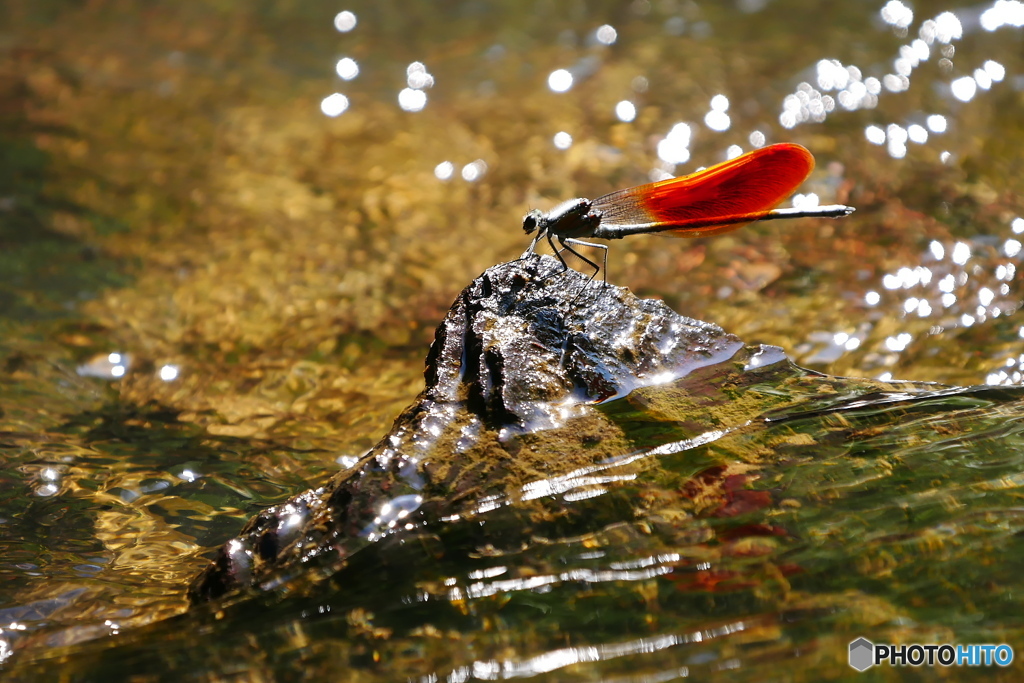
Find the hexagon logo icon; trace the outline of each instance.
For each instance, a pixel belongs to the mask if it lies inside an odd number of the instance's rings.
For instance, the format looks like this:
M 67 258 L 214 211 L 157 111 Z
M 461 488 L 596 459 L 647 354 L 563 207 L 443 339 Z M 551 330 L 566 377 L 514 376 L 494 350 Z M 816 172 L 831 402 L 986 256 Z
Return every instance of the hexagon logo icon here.
M 873 665 L 873 643 L 862 637 L 859 638 L 849 643 L 849 665 L 861 673 Z

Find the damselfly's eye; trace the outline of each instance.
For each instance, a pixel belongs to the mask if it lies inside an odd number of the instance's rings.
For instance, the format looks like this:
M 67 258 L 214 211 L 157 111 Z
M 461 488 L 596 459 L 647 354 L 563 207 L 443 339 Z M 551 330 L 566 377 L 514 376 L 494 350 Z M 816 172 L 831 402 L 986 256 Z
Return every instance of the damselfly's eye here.
M 523 228 L 526 234 L 530 234 L 536 230 L 538 225 L 538 217 L 536 211 L 531 211 L 524 217 L 523 224 Z

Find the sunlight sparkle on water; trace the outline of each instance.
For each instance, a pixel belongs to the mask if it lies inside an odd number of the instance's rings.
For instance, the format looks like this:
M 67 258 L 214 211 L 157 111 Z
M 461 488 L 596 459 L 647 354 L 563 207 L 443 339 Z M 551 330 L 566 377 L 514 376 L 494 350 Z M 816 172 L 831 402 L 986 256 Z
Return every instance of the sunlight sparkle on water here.
M 434 79 L 423 64 L 417 61 L 410 64 L 407 68 L 407 84 L 409 88 L 419 90 L 432 87 L 434 84 Z
M 882 83 L 886 90 L 893 93 L 898 93 L 906 91 L 909 87 L 909 79 L 906 75 L 896 74 L 888 74 L 882 78 Z
M 605 45 L 610 45 L 615 43 L 617 38 L 617 32 L 615 28 L 607 24 L 598 28 L 595 33 L 595 36 L 598 42 Z
M 410 88 L 406 88 L 399 92 L 398 98 L 399 104 L 402 109 L 406 111 L 415 112 L 421 111 L 426 105 L 427 97 L 425 91 Z
M 954 246 L 951 257 L 954 263 L 960 265 L 964 265 L 971 258 L 971 250 L 969 245 L 963 242 L 957 242 Z
M 753 147 L 758 148 L 763 147 L 766 142 L 766 138 L 764 134 L 760 131 L 755 130 L 748 135 L 748 140 Z
M 451 179 L 454 173 L 454 164 L 449 161 L 443 161 L 436 166 L 434 170 L 435 177 L 442 181 L 446 181 Z
M 894 62 L 894 70 L 899 75 L 909 77 L 914 69 L 918 67 L 921 61 L 927 60 L 931 54 L 931 50 L 923 40 L 918 39 L 907 45 L 899 47 L 899 56 Z
M 710 129 L 718 132 L 722 132 L 729 129 L 731 125 L 731 120 L 727 112 L 714 110 L 707 113 L 704 118 L 705 125 Z
M 887 149 L 890 156 L 894 158 L 902 158 L 907 154 L 906 143 L 909 136 L 906 130 L 897 124 L 893 123 L 888 125 L 886 129 Z
M 816 207 L 820 205 L 820 199 L 816 193 L 805 193 L 807 194 L 798 193 L 792 197 L 792 205 L 794 208 L 809 209 Z
M 728 98 L 721 94 L 713 96 L 710 103 L 711 109 L 705 116 L 704 121 L 706 126 L 711 129 L 720 132 L 727 130 L 731 126 L 730 116 L 726 113 L 729 107 L 729 102 Z
M 819 88 L 826 91 L 831 90 L 841 90 L 847 87 L 851 81 L 851 74 L 849 70 L 842 65 L 842 63 L 834 59 L 821 59 L 816 66 L 816 78 Z
M 822 59 L 817 62 L 815 81 L 820 91 L 805 81 L 800 83 L 793 94 L 787 95 L 783 102 L 783 111 L 778 121 L 787 129 L 808 121 L 817 122 L 824 121 L 827 115 L 835 109 L 836 104 L 848 111 L 877 107 L 878 96 L 882 89 L 882 81 L 873 76 L 864 78 L 861 69 L 853 64 L 845 66 L 837 59 Z M 890 74 L 884 78 L 888 90 L 895 92 L 903 91 L 909 84 L 906 74 L 929 54 L 928 46 L 921 41 L 916 42 L 921 43 L 900 47 L 900 56 L 896 61 L 897 74 Z M 838 91 L 835 96 L 822 94 L 831 90 Z
M 352 80 L 359 74 L 359 68 L 357 62 L 351 58 L 346 57 L 339 60 L 336 65 L 336 72 L 343 80 Z
M 953 40 L 962 38 L 962 26 L 960 21 L 952 12 L 943 12 L 935 18 L 935 38 L 940 42 L 945 43 L 949 43 Z
M 481 159 L 479 159 L 464 166 L 461 172 L 463 179 L 469 182 L 474 182 L 483 177 L 487 170 L 487 164 Z
M 882 281 L 885 288 L 890 290 L 901 289 L 909 289 L 920 284 L 928 284 L 932 278 L 932 271 L 928 268 L 919 266 L 914 268 L 904 267 L 899 268 L 897 272 L 884 275 Z
M 572 87 L 573 81 L 573 77 L 571 73 L 564 69 L 558 69 L 550 74 L 548 78 L 548 87 L 554 92 L 562 93 L 567 91 Z
M 1018 0 L 997 0 L 992 6 L 981 14 L 980 21 L 982 28 L 988 31 L 994 31 L 1003 26 L 1009 26 L 1019 28 L 1024 26 L 1024 4 Z
M 321 112 L 330 117 L 337 117 L 349 107 L 349 101 L 347 97 L 340 93 L 334 93 L 322 99 L 321 106 Z
M 1001 82 L 1005 76 L 1005 67 L 1001 64 L 992 60 L 987 60 L 983 66 L 985 73 L 995 82 Z
M 907 28 L 911 23 L 913 19 L 913 12 L 909 7 L 899 0 L 890 0 L 880 11 L 881 17 L 885 22 L 898 28 Z
M 912 53 L 915 58 L 920 61 L 926 61 L 931 56 L 931 51 L 927 43 L 919 38 L 913 41 L 909 46 Z
M 690 157 L 689 146 L 692 134 L 691 128 L 688 124 L 680 122 L 674 125 L 666 137 L 657 144 L 657 151 L 659 158 L 668 163 L 677 164 L 686 163 Z
M 561 150 L 565 150 L 572 146 L 573 140 L 572 136 L 568 132 L 562 131 L 555 134 L 553 138 L 553 143 L 555 147 Z
M 357 17 L 352 11 L 342 11 L 337 14 L 334 19 L 334 27 L 340 32 L 350 32 L 357 24 Z
M 912 336 L 908 333 L 901 333 L 893 337 L 888 337 L 885 341 L 885 345 L 889 350 L 898 352 L 906 349 L 906 348 L 912 340 Z
M 630 122 L 634 120 L 636 116 L 636 107 L 631 101 L 623 100 L 616 104 L 615 111 L 616 117 L 621 121 L 626 122 Z
M 835 99 L 830 95 L 825 95 L 806 82 L 801 82 L 797 87 L 795 93 L 786 96 L 783 101 L 783 111 L 779 117 L 780 124 L 786 128 L 792 128 L 801 123 L 809 121 L 818 122 L 824 121 L 828 113 L 835 109 Z
M 650 170 L 648 174 L 649 182 L 658 182 L 676 177 L 661 167 L 657 167 Z

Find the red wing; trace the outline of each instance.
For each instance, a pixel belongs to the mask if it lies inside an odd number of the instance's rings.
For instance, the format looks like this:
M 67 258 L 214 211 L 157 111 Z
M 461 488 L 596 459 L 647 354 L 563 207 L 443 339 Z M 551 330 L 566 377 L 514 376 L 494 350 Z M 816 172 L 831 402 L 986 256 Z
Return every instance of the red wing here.
M 749 220 L 756 220 L 756 214 L 767 213 L 791 195 L 814 169 L 814 158 L 808 150 L 797 144 L 783 143 L 762 148 L 689 175 L 639 186 L 612 193 L 594 200 L 593 208 L 602 212 L 601 225 L 664 225 L 666 235 L 693 237 L 731 231 L 743 224 L 709 225 L 707 221 L 734 216 L 750 216 Z

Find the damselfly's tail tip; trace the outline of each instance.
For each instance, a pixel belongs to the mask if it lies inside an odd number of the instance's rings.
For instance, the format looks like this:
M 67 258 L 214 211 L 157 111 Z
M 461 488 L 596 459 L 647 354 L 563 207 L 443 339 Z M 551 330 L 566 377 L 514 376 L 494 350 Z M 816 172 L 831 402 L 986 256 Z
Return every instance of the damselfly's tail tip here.
M 854 207 L 843 205 L 828 205 L 826 206 L 821 206 L 816 209 L 815 213 L 826 217 L 839 218 L 847 216 L 853 213 L 856 209 Z

